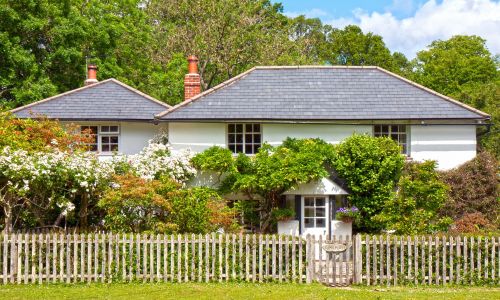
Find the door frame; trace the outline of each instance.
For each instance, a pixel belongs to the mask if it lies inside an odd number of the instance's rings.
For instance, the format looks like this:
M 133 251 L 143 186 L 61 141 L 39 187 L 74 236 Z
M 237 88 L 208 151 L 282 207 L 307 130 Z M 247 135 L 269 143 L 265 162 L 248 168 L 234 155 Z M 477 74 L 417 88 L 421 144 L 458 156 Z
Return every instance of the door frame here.
M 323 232 L 321 235 L 325 236 L 325 237 L 331 234 L 331 221 L 330 196 L 328 195 L 301 195 L 300 206 L 300 226 L 302 229 L 301 235 L 306 235 L 306 231 L 307 229 L 305 225 L 305 197 L 324 198 L 325 200 L 325 227 Z

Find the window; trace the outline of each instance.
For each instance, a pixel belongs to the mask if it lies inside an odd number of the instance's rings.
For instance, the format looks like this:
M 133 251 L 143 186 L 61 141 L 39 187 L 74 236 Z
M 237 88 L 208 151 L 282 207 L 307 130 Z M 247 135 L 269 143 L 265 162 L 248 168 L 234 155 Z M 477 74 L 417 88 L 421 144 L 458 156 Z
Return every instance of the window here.
M 82 132 L 86 130 L 90 132 L 93 138 L 93 142 L 89 144 L 90 151 L 103 153 L 110 152 L 114 152 L 119 150 L 119 126 L 115 125 L 105 125 L 101 126 L 81 126 L 81 130 Z
M 408 154 L 407 139 L 407 134 L 406 125 L 374 125 L 374 137 L 389 137 L 397 142 L 402 148 L 402 154 Z
M 326 227 L 326 197 L 304 197 L 304 222 L 305 228 L 318 228 L 318 227 L 322 228 Z
M 228 148 L 234 153 L 256 154 L 261 146 L 261 124 L 228 124 Z

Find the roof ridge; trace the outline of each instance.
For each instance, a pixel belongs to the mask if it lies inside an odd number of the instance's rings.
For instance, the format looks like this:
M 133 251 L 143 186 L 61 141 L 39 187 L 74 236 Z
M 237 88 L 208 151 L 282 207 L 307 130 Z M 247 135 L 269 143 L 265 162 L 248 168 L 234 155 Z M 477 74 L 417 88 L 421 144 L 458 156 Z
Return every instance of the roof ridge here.
M 459 101 L 447 96 L 437 92 L 431 89 L 417 83 L 404 77 L 392 72 L 385 69 L 377 66 L 376 69 L 387 74 L 396 78 L 412 85 L 427 92 L 439 97 L 451 103 L 475 113 L 487 118 L 491 118 L 492 117 L 488 114 Z
M 310 69 L 375 69 L 378 67 L 376 66 L 363 66 L 341 65 L 302 65 L 282 66 L 277 65 L 275 66 L 257 66 L 253 68 L 258 69 Z

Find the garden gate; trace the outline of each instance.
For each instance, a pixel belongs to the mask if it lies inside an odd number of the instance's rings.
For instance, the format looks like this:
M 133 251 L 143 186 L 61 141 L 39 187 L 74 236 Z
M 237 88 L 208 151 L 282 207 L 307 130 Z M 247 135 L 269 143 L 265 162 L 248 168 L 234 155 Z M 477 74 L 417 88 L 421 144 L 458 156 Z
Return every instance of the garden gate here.
M 362 276 L 357 272 L 357 268 L 361 254 L 357 255 L 360 249 L 360 243 L 355 242 L 359 239 L 354 239 L 350 236 L 333 236 L 325 239 L 321 236 L 317 237 L 307 237 L 310 251 L 308 254 L 308 274 L 312 274 L 312 279 L 320 282 L 326 285 L 333 286 L 346 286 L 355 282 L 356 276 Z

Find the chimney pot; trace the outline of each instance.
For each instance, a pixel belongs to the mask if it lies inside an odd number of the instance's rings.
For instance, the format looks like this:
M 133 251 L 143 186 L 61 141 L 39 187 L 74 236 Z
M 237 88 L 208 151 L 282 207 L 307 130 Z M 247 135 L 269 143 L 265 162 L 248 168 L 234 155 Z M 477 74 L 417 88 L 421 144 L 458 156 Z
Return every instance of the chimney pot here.
M 197 95 L 201 92 L 201 83 L 200 76 L 198 73 L 198 69 L 197 65 L 198 61 L 197 56 L 191 55 L 187 58 L 188 62 L 188 74 L 185 75 L 184 84 L 184 100 L 187 100 Z
M 87 67 L 87 78 L 84 83 L 86 87 L 87 86 L 98 82 L 97 77 L 97 66 L 94 64 L 89 64 Z

